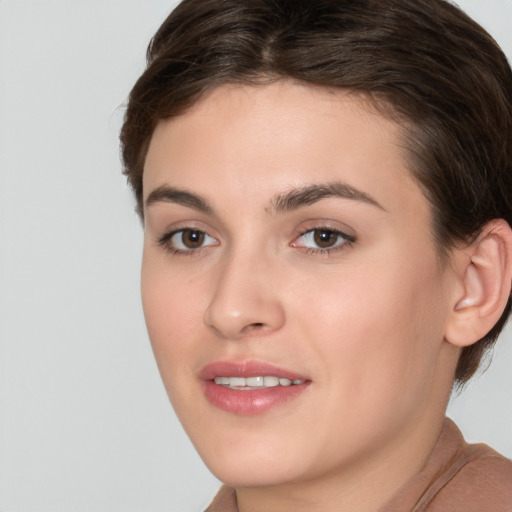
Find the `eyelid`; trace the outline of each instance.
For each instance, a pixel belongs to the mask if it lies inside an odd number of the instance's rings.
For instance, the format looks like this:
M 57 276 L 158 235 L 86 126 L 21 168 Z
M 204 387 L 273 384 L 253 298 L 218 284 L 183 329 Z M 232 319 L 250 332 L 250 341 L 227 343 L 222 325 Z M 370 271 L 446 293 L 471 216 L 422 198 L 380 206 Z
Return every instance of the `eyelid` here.
M 308 222 L 305 227 L 304 224 L 302 228 L 290 244 L 291 247 L 304 250 L 308 253 L 328 255 L 331 255 L 335 252 L 341 250 L 357 241 L 356 236 L 348 233 L 343 229 L 333 226 L 332 221 L 319 221 L 314 223 Z M 310 247 L 298 242 L 304 239 L 305 236 L 316 231 L 323 231 L 330 232 L 341 238 L 341 240 L 331 247 Z
M 169 229 L 162 235 L 156 238 L 156 243 L 168 252 L 174 255 L 196 255 L 201 253 L 211 247 L 219 246 L 220 242 L 217 238 L 209 234 L 207 230 L 198 227 L 194 225 L 185 225 Z M 175 247 L 170 243 L 175 235 L 187 231 L 193 231 L 201 233 L 215 243 L 209 243 L 196 248 L 183 248 Z
M 356 241 L 356 238 L 338 229 L 333 228 L 329 227 L 319 226 L 320 227 L 311 228 L 303 231 L 297 236 L 295 240 L 302 238 L 309 233 L 317 231 L 322 231 L 331 232 L 341 237 L 348 242 L 352 242 Z M 293 241 L 292 244 L 293 246 Z

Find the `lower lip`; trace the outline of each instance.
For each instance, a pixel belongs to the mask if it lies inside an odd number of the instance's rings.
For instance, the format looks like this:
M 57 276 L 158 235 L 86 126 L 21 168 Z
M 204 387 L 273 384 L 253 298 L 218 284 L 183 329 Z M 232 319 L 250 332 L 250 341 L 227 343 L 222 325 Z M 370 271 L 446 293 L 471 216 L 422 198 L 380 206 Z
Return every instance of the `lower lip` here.
M 249 390 L 237 390 L 228 388 L 214 383 L 212 380 L 204 381 L 204 392 L 207 399 L 215 406 L 225 411 L 243 415 L 254 415 L 261 414 L 273 408 L 286 403 L 299 396 L 308 387 L 309 383 L 307 382 L 300 384 L 288 386 L 278 386 L 261 389 Z

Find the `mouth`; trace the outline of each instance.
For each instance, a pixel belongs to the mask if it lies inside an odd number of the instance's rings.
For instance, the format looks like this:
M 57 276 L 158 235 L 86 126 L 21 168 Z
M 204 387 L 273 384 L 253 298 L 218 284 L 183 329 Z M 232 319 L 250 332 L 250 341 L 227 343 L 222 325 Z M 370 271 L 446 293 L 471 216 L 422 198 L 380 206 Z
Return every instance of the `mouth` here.
M 224 377 L 216 376 L 213 380 L 215 384 L 223 386 L 229 389 L 245 391 L 256 390 L 278 387 L 279 386 L 285 387 L 303 384 L 306 379 L 297 379 L 293 380 L 286 378 L 280 378 L 276 376 L 270 376 L 240 377 Z
M 208 401 L 217 408 L 230 413 L 242 415 L 253 415 L 262 414 L 272 409 L 283 405 L 299 397 L 311 384 L 311 380 L 294 372 L 267 363 L 256 361 L 236 362 L 222 361 L 207 365 L 200 374 L 200 378 L 203 382 L 203 391 Z

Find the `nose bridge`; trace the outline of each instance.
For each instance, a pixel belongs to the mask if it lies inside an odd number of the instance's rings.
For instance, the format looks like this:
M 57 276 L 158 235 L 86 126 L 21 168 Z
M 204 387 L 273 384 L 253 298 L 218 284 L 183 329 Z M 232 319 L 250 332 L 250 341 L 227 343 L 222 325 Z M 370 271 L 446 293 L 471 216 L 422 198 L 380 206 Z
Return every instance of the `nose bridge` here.
M 260 253 L 246 249 L 233 249 L 219 265 L 219 270 L 212 299 L 205 312 L 204 317 L 205 323 L 223 338 L 238 339 L 255 331 L 263 334 L 280 328 L 284 322 L 284 310 L 274 283 L 276 275 L 276 265 L 273 265 L 269 258 Z

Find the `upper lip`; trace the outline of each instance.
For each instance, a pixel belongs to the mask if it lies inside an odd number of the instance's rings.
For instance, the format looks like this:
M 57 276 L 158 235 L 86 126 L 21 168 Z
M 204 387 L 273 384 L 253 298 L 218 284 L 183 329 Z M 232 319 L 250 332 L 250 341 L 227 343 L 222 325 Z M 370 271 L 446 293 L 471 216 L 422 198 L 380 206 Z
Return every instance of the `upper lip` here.
M 309 380 L 305 376 L 290 370 L 282 368 L 273 364 L 262 361 L 253 360 L 241 361 L 229 361 L 218 361 L 207 364 L 201 371 L 199 375 L 200 379 L 205 381 L 212 380 L 216 377 L 220 376 L 231 377 L 245 377 L 268 376 L 274 376 L 280 378 L 286 378 L 290 380 L 296 380 L 300 379 Z

